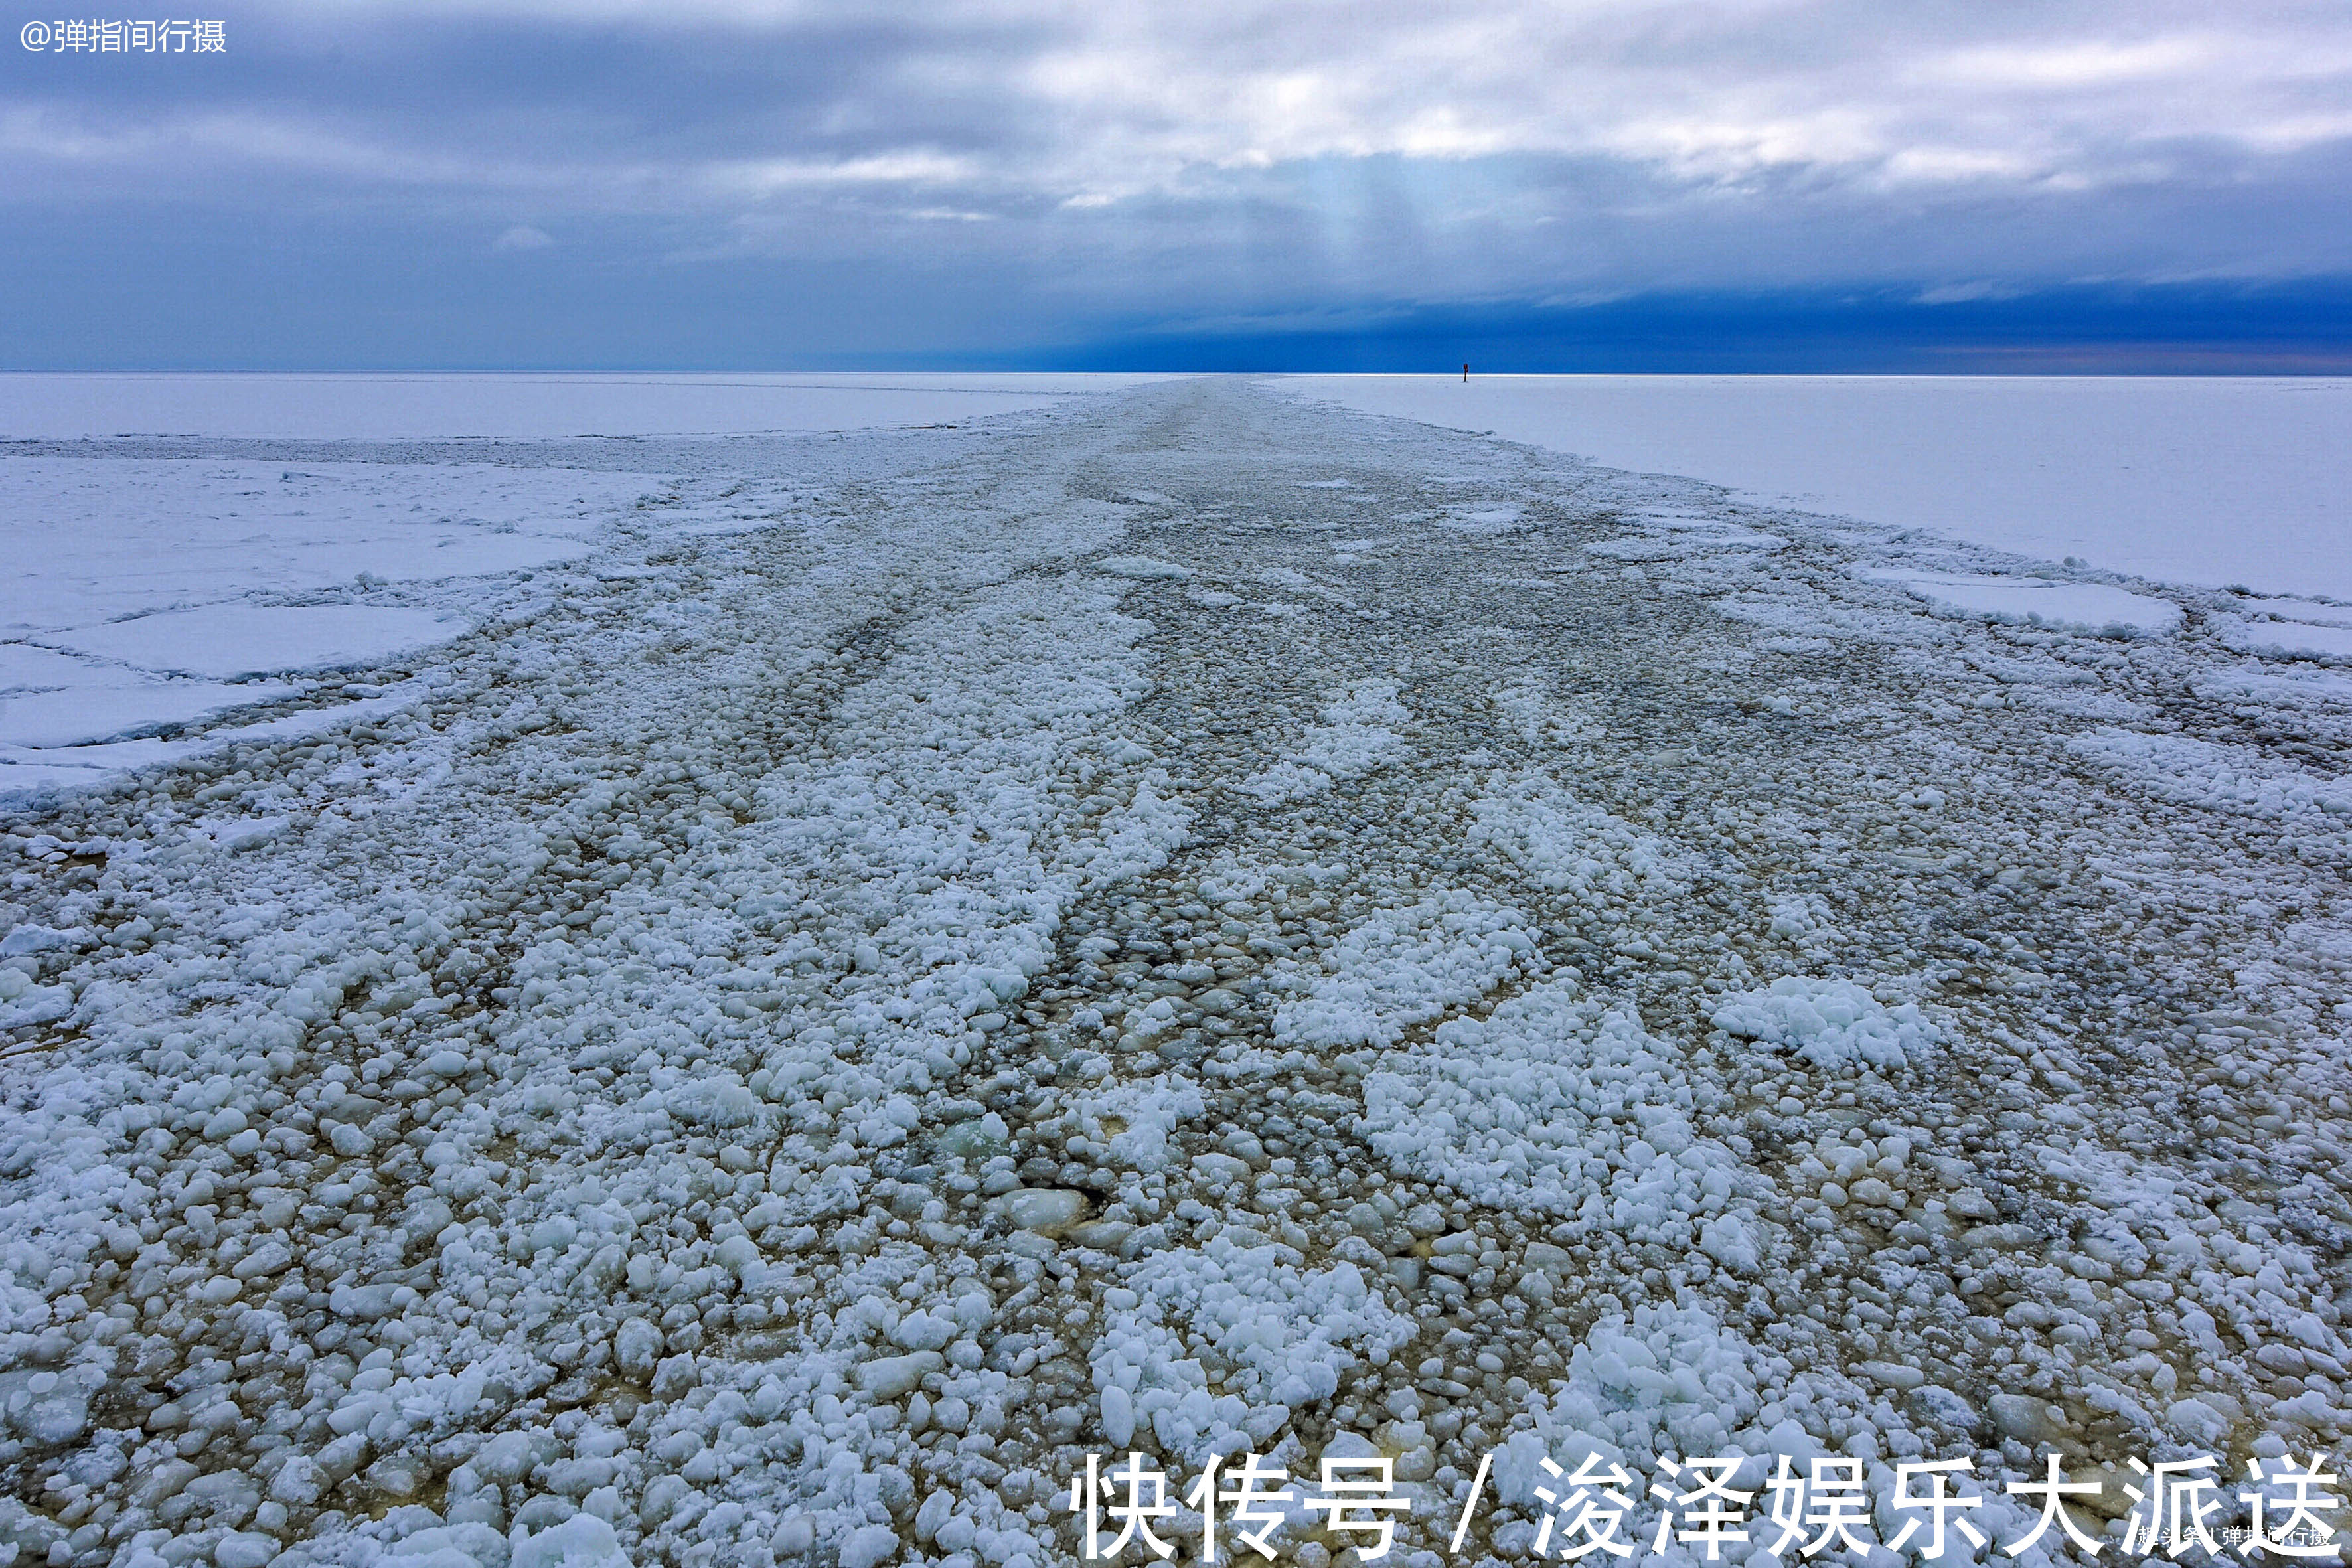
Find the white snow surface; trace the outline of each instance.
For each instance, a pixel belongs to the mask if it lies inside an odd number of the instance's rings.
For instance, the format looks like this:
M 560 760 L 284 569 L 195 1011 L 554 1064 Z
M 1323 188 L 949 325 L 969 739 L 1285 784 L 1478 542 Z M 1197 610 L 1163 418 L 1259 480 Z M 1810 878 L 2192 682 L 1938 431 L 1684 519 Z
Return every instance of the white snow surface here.
M 1876 580 L 1895 583 L 1950 614 L 2114 636 L 2158 635 L 2178 629 L 2186 618 L 2180 607 L 2166 600 L 2137 595 L 2105 584 L 2058 582 L 2042 578 L 1926 572 L 1894 568 L 1873 568 L 1864 574 Z
M 1334 782 L 1357 778 L 1390 761 L 1406 748 L 1407 742 L 1390 726 L 1411 721 L 1411 712 L 1396 700 L 1396 683 L 1367 680 L 1333 693 L 1320 712 L 1326 722 L 1308 730 L 1301 749 L 1249 781 L 1242 787 L 1270 805 L 1304 800 L 1327 793 Z
M 1293 395 L 1546 447 L 1622 469 L 1692 476 L 1761 498 L 2056 562 L 2072 555 L 2131 576 L 2207 586 L 2237 584 L 2352 601 L 2352 382 L 2340 379 L 1831 376 L 1484 375 L 1451 376 L 1297 375 L 1276 384 Z
M 1274 1038 L 1327 1048 L 1360 1044 L 1392 1045 L 1407 1027 L 1441 1016 L 1452 1007 L 1484 994 L 1519 968 L 1539 973 L 1543 962 L 1520 911 L 1455 889 L 1434 894 L 1408 907 L 1381 911 L 1340 937 L 1319 973 L 1302 970 L 1276 973 L 1276 985 L 1305 994 L 1276 1010 Z
M 2352 816 L 2352 784 L 2337 776 L 2317 773 L 2252 749 L 2179 735 L 2154 734 L 2116 728 L 2100 728 L 2076 737 L 2068 743 L 2070 753 L 2132 787 L 2165 800 L 2273 818 Z
M 1789 1051 L 1818 1068 L 1848 1071 L 1863 1066 L 1885 1069 L 1910 1066 L 1937 1041 L 1937 1030 L 1912 1002 L 1891 1007 L 1851 980 L 1783 976 L 1766 990 L 1730 996 L 1713 1013 L 1717 1028 Z
M 1384 1354 L 1411 1339 L 1413 1330 L 1351 1262 L 1308 1272 L 1297 1249 L 1249 1232 L 1226 1231 L 1199 1248 L 1160 1252 L 1127 1278 L 1135 1301 L 1115 1310 L 1093 1359 L 1093 1376 L 1107 1415 L 1107 1436 L 1148 1426 L 1169 1451 L 1192 1458 L 1211 1451 L 1250 1451 L 1253 1426 L 1259 1440 L 1279 1428 L 1290 1407 L 1329 1397 L 1368 1348 Z M 1212 1396 L 1201 1361 L 1174 1354 L 1184 1338 L 1196 1338 L 1223 1355 L 1229 1392 Z
M 243 602 L 257 595 L 314 595 L 349 590 L 358 582 L 401 584 L 485 577 L 532 569 L 585 552 L 617 513 L 662 482 L 648 475 L 464 463 L 255 462 L 177 458 L 12 456 L 0 462 L 0 535 L 8 568 L 0 574 L 0 633 L 22 636 L 212 603 Z
M 1721 1143 L 1696 1136 L 1689 1121 L 1696 1097 L 1687 1066 L 1674 1047 L 1647 1035 L 1628 1011 L 1579 999 L 1577 984 L 1564 981 L 1537 986 L 1506 1001 L 1485 1020 L 1457 1019 L 1439 1026 L 1433 1039 L 1367 1078 L 1363 1132 L 1384 1157 L 1496 1206 L 1530 1205 L 1572 1222 L 1579 1233 L 1618 1235 L 1684 1249 L 1697 1247 L 1728 1267 L 1752 1270 L 1758 1258 L 1749 1234 L 1753 1204 L 1734 1205 L 1738 1163 Z
M 1541 775 L 1497 776 L 1488 781 L 1492 791 L 1473 803 L 1471 841 L 1493 844 L 1544 890 L 1586 897 L 1603 890 L 1622 896 L 1644 883 L 1669 884 L 1672 879 L 1667 852 L 1657 839 L 1597 806 L 1575 799 L 1557 783 Z M 1562 731 L 1538 720 L 1523 721 L 1522 729 L 1532 736 L 1552 736 Z M 1522 704 L 1510 704 L 1516 717 L 1526 714 Z
M 180 458 L 27 456 L 0 459 L 0 794 L 107 778 L 187 750 L 149 742 L 125 753 L 105 744 L 310 694 L 313 685 L 266 679 L 332 668 L 371 670 L 469 632 L 531 573 L 593 550 L 639 499 L 671 483 L 650 475 L 462 463 L 262 463 Z
M 2212 624 L 2217 637 L 2229 647 L 2250 654 L 2335 663 L 2352 661 L 2352 625 L 2346 624 L 2347 607 L 2309 601 L 2271 598 L 2246 600 L 2247 607 L 2263 613 L 2244 616 L 2215 615 Z
M 74 440 L 136 436 L 338 440 L 520 440 L 589 437 L 626 440 L 662 436 L 828 431 L 946 423 L 1036 408 L 1166 378 L 1151 374 L 927 373 L 0 373 L 0 439 Z
M 237 604 L 174 610 L 48 634 L 47 640 L 61 650 L 156 673 L 234 680 L 342 666 L 373 666 L 443 639 L 467 625 L 423 610 L 358 605 L 291 606 Z

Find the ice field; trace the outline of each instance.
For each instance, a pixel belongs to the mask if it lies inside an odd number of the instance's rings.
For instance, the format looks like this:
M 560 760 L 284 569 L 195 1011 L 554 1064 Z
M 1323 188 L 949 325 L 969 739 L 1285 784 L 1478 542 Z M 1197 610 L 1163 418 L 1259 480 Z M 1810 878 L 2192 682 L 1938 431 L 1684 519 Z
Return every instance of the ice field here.
M 2352 600 L 2352 384 L 2341 378 L 2137 377 L 1479 375 L 1465 384 L 1447 376 L 1291 376 L 1280 384 L 1295 395 L 1541 445 L 1617 468 L 1699 477 L 1759 499 L 1931 533 L 2056 562 L 2078 556 L 2096 568 L 2213 587 L 2239 584 L 2271 593 Z
M 817 373 L 814 374 L 299 373 L 143 374 L 0 373 L 0 439 L 72 440 L 129 437 L 482 441 L 590 437 L 626 442 L 649 437 L 797 433 L 940 424 L 1036 407 L 1165 377 L 1148 374 L 937 373 Z
M 621 451 L 649 436 L 776 434 L 934 425 L 1097 395 L 1160 378 L 1145 375 L 0 374 L 0 442 L 69 442 L 0 470 L 0 795 L 112 776 L 190 752 L 158 737 L 198 725 L 217 737 L 221 717 L 344 684 L 304 678 L 450 640 L 510 600 L 520 573 L 588 553 L 618 513 L 669 483 L 667 476 L 467 459 L 475 447 L 563 436 Z M 763 516 L 778 499 L 750 480 L 660 501 L 674 524 L 705 528 Z M 301 437 L 308 458 L 333 452 L 319 439 L 365 438 L 367 461 L 200 461 L 187 442 Z M 463 436 L 427 462 L 401 462 L 384 443 Z M 149 456 L 89 464 L 92 440 Z M 395 581 L 403 589 L 396 605 L 366 592 Z
M 852 431 L 485 440 L 56 433 L 0 447 L 0 526 L 10 542 L 0 710 L 0 1539 L 17 1563 L 483 1568 L 629 1563 L 1038 1568 L 1081 1560 L 1072 1482 L 1136 1454 L 1186 1489 L 1210 1460 L 1265 1456 L 1297 1492 L 1266 1539 L 1281 1562 L 1328 1568 L 1370 1555 L 1314 1506 L 1329 1456 L 1389 1462 L 1398 1564 L 1557 1560 L 1575 1528 L 1543 1463 L 1625 1468 L 1624 1539 L 1642 1561 L 1777 1563 L 1764 1489 L 1777 1458 L 1854 1463 L 1865 1534 L 1895 1539 L 1899 1466 L 1966 1459 L 1975 1529 L 1942 1560 L 2081 1561 L 2006 1484 L 2063 1462 L 2103 1562 L 2142 1561 L 2132 1465 L 2214 1459 L 2211 1530 L 2245 1529 L 2287 1455 L 2339 1454 L 2352 1417 L 2344 1316 L 2352 1011 L 2352 609 L 2025 556 L 1308 398 L 1292 380 L 1076 384 L 1030 407 Z M 1656 1546 L 1664 1466 L 1721 1457 L 1757 1512 L 1745 1542 Z M 1195 1562 L 1205 1521 L 1180 1501 L 1153 1528 Z

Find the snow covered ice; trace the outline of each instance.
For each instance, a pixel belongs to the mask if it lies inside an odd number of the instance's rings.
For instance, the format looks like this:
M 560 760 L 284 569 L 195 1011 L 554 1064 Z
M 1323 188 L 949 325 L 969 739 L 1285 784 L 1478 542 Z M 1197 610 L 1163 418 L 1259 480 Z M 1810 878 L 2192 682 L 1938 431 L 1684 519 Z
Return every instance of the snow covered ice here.
M 2352 418 L 2352 380 L 2327 376 L 1589 374 L 1443 376 L 1365 374 L 1286 376 L 1277 384 L 1296 395 L 1551 447 L 1616 468 L 1690 476 L 1739 489 L 1743 495 L 2061 562 L 2074 555 L 2102 568 L 2209 587 L 2246 583 L 2268 591 L 2352 598 L 2352 465 L 2344 434 Z
M 0 877 L 0 1535 L 18 1563 L 477 1568 L 628 1563 L 1037 1568 L 1077 1558 L 1071 1479 L 1132 1447 L 1175 1477 L 1255 1451 L 1301 1478 L 1325 1455 L 1389 1458 L 1407 1499 L 1392 1562 L 1520 1561 L 1541 1537 L 1549 1470 L 1735 1456 L 1853 1458 L 1882 1506 L 1904 1461 L 1968 1457 L 1979 1482 L 2216 1454 L 2230 1516 L 2247 1460 L 2338 1449 L 2352 1421 L 2342 1298 L 2352 1003 L 2352 695 L 2332 607 L 2008 555 L 1218 380 L 1129 384 L 943 429 L 631 440 L 18 442 L 0 463 L 11 541 Z M 1273 1533 L 1284 1561 L 1328 1568 L 1349 1543 L 1302 1504 Z M 1992 1494 L 1976 1522 L 2012 1542 L 2033 1510 Z M 1189 1559 L 1203 1521 L 1182 1508 L 1160 1526 Z M 27 550 L 67 518 L 86 551 Z M 1461 1552 L 1451 1535 L 1492 1458 Z

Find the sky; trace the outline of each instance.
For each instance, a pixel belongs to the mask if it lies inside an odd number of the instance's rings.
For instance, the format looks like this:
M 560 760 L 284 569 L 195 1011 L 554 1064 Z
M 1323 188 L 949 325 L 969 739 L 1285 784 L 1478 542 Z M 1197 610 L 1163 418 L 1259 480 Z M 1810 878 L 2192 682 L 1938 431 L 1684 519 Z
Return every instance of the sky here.
M 0 51 L 0 368 L 997 368 L 1677 371 L 2346 372 L 2352 356 L 2352 6 L 2329 3 L 1940 0 L 310 0 L 286 5 L 214 3 L 220 50 L 72 51 L 50 10 L 20 10 Z

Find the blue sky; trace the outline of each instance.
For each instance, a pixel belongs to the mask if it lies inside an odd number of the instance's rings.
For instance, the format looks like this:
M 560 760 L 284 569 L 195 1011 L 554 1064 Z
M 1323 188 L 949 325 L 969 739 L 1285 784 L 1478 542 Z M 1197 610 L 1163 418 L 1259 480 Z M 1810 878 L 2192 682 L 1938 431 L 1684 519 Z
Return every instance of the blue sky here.
M 845 5 L 827 0 L 312 0 L 297 6 L 222 5 L 225 53 L 100 55 L 24 48 L 16 17 L 0 60 L 0 367 L 997 367 L 1426 369 L 1467 359 L 1496 370 L 2352 371 L 2352 8 L 2337 4 L 1855 4 L 1808 0 L 1139 5 L 1033 0 Z

